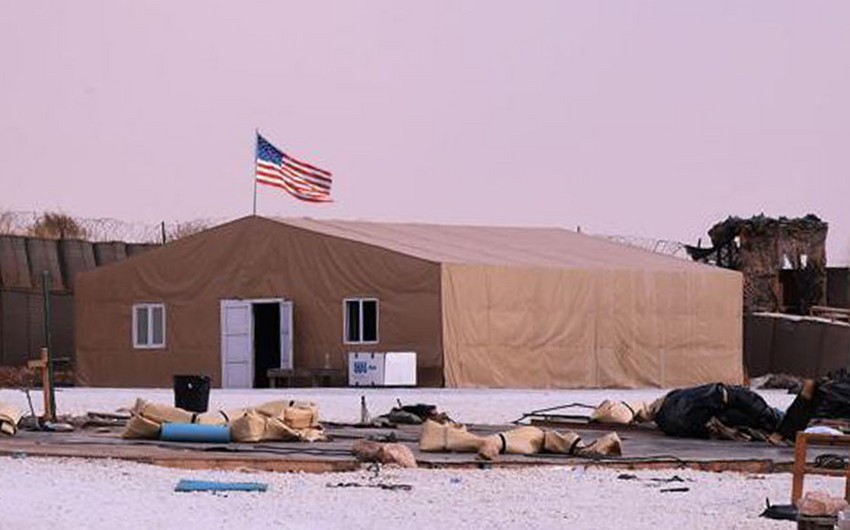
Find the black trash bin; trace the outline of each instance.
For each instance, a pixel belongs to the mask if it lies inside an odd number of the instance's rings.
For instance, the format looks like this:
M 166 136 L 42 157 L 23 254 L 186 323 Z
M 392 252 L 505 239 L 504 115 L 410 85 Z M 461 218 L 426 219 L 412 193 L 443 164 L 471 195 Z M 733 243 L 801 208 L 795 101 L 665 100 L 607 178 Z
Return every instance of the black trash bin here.
M 174 401 L 176 407 L 193 412 L 202 413 L 208 410 L 209 395 L 211 382 L 211 378 L 207 376 L 197 375 L 175 375 L 173 378 L 173 385 L 175 398 Z

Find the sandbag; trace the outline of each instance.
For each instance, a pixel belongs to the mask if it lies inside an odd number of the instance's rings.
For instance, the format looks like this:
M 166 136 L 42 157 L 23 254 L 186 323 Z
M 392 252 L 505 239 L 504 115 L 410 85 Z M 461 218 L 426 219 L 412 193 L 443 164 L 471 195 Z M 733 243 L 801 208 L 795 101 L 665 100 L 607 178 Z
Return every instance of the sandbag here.
M 11 436 L 15 435 L 17 431 L 17 426 L 22 416 L 22 412 L 17 408 L 7 404 L 0 403 L 0 433 Z
M 145 417 L 150 420 L 160 424 L 165 423 L 192 423 L 195 414 L 186 410 L 171 406 L 159 404 L 138 400 L 136 409 L 137 413 Z
M 131 410 L 132 416 L 122 436 L 126 438 L 136 438 L 155 439 L 159 437 L 161 426 L 166 423 L 196 424 L 230 427 L 232 441 L 239 442 L 282 441 L 318 441 L 328 439 L 318 420 L 318 408 L 314 403 L 292 400 L 288 401 L 282 400 L 264 403 L 253 409 L 238 409 L 197 414 L 170 406 L 150 403 L 142 399 L 138 399 Z
M 446 451 L 459 452 L 476 452 L 484 460 L 494 460 L 501 454 L 514 454 L 529 455 L 545 452 L 564 454 L 573 454 L 586 457 L 620 455 L 622 451 L 621 442 L 616 433 L 610 433 L 600 438 L 588 446 L 584 445 L 579 435 L 573 432 L 560 433 L 541 429 L 533 426 L 524 426 L 484 437 L 468 432 L 463 426 L 454 424 L 441 424 L 426 419 L 420 434 L 419 447 L 421 451 L 432 452 Z
M 130 439 L 158 439 L 160 434 L 161 427 L 161 423 L 155 422 L 143 416 L 137 414 L 132 416 L 128 422 L 122 435 L 123 438 Z
M 447 450 L 448 442 L 448 434 L 449 430 L 457 430 L 466 431 L 466 427 L 461 425 L 449 423 L 442 424 L 432 420 L 426 420 L 422 425 L 419 441 L 419 447 L 420 451 L 429 452 L 438 452 Z
M 266 427 L 267 416 L 262 415 L 253 410 L 251 410 L 230 422 L 231 434 L 231 439 L 235 442 L 258 442 L 262 440 Z
M 614 432 L 608 433 L 594 441 L 590 445 L 586 445 L 582 439 L 577 433 L 569 431 L 564 433 L 560 433 L 556 431 L 546 431 L 543 449 L 546 453 L 567 454 L 590 458 L 605 456 L 622 456 L 622 443 L 618 435 Z
M 646 403 L 604 400 L 600 405 L 595 408 L 590 417 L 590 421 L 595 422 L 621 424 L 629 424 L 639 422 L 653 421 L 648 410 L 650 406 Z

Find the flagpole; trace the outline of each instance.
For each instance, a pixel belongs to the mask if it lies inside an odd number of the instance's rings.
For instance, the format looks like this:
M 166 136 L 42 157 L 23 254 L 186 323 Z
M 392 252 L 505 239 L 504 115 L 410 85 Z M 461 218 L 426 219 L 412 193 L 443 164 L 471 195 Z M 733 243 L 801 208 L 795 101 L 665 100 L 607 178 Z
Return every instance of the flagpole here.
M 252 171 L 253 191 L 253 215 L 256 216 L 257 214 L 257 185 L 256 166 L 256 162 L 258 143 L 259 133 L 257 128 L 255 128 L 255 138 L 254 155 L 254 159 Z

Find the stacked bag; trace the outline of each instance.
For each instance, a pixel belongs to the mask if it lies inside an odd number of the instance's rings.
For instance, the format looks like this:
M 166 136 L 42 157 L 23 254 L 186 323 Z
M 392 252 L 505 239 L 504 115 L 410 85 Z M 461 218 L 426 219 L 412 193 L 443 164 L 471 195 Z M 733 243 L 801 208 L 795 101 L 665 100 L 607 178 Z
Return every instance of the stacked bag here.
M 17 426 L 22 416 L 21 411 L 10 405 L 0 403 L 0 434 L 6 434 L 4 435 L 14 436 L 17 431 Z
M 621 440 L 615 432 L 609 433 L 587 445 L 576 432 L 560 432 L 542 429 L 532 426 L 525 426 L 487 436 L 481 436 L 468 432 L 465 426 L 449 422 L 443 423 L 427 420 L 423 425 L 418 446 L 422 452 L 475 452 L 481 458 L 487 460 L 495 460 L 499 454 L 513 454 L 528 455 L 540 453 L 565 454 L 589 458 L 612 456 L 620 456 L 622 452 Z
M 148 402 L 138 398 L 131 411 L 131 417 L 122 436 L 131 439 L 159 439 L 162 425 L 166 423 L 176 423 L 209 425 L 229 427 L 230 437 L 233 442 L 300 441 L 310 442 L 327 440 L 326 435 L 318 420 L 318 406 L 312 402 L 296 401 L 273 401 L 251 408 L 215 411 L 198 414 L 175 407 Z

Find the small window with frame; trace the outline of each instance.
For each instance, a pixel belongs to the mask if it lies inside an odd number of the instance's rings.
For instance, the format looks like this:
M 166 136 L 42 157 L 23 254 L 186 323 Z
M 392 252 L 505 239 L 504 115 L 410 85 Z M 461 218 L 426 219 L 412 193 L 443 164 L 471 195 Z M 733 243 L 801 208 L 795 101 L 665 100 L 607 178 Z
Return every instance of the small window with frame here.
M 135 349 L 160 349 L 165 347 L 166 318 L 165 305 L 161 303 L 145 303 L 133 305 L 133 345 Z
M 374 298 L 350 298 L 344 300 L 344 344 L 377 344 L 379 339 L 378 331 L 379 325 L 379 300 Z

